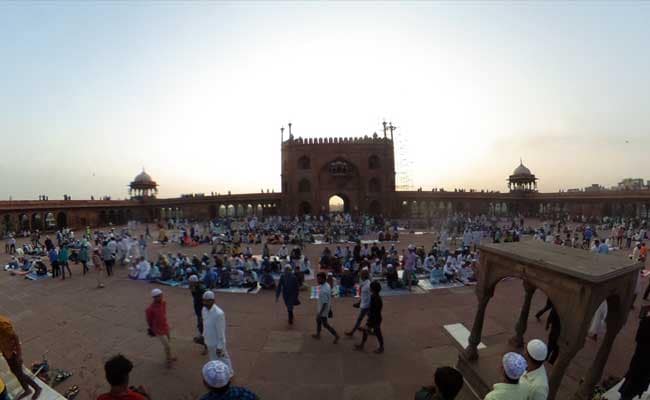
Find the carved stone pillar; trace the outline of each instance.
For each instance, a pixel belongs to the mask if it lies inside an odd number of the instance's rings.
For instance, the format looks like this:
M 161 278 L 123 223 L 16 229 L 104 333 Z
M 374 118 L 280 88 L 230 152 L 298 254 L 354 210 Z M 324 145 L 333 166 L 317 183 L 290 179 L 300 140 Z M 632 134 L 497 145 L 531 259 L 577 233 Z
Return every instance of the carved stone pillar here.
M 567 368 L 571 361 L 580 349 L 583 346 L 573 341 L 571 345 L 566 349 L 561 347 L 559 348 L 560 354 L 553 367 L 549 379 L 549 392 L 547 400 L 554 400 Z M 582 338 L 582 343 L 584 343 L 584 338 Z
M 513 346 L 517 348 L 522 348 L 524 341 L 523 342 L 524 333 L 526 332 L 532 298 L 535 292 L 536 287 L 524 280 L 523 284 L 525 291 L 525 297 L 520 314 L 519 319 L 515 327 L 515 336 L 509 339 L 509 343 Z
M 481 341 L 483 324 L 484 324 L 485 312 L 488 304 L 494 293 L 493 288 L 491 291 L 486 289 L 482 293 L 481 299 L 480 297 L 477 311 L 470 336 L 468 340 L 468 345 L 464 352 L 464 355 L 467 360 L 476 360 L 478 357 L 478 352 L 477 348 Z

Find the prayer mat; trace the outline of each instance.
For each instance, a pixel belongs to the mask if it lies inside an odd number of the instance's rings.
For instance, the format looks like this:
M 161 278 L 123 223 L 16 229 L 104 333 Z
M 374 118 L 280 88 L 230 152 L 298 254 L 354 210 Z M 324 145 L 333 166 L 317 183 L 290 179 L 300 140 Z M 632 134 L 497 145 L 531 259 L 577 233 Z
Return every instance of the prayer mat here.
M 248 292 L 249 288 L 230 288 L 212 289 L 213 292 L 225 293 L 229 293 L 250 294 L 256 294 L 262 289 L 258 286 L 257 288 L 250 292 Z
M 392 289 L 387 286 L 382 286 L 382 289 L 380 293 L 381 297 L 399 296 L 408 295 L 419 295 L 424 294 L 427 292 L 421 288 L 416 285 L 412 286 L 412 291 L 409 292 L 407 287 L 399 289 Z
M 433 284 L 427 279 L 420 279 L 417 286 L 426 291 L 438 289 L 442 289 L 455 288 L 466 286 L 462 282 L 458 282 L 444 283 Z
M 183 285 L 183 282 L 176 281 L 174 280 L 169 280 L 165 281 L 161 280 L 155 280 L 154 283 L 156 283 L 172 287 L 177 287 Z
M 34 272 L 32 272 L 25 275 L 25 279 L 31 280 L 33 281 L 46 279 L 51 277 L 47 274 L 43 275 L 39 275 Z
M 316 278 L 316 277 L 311 270 L 309 274 L 305 274 L 304 277 L 305 281 L 311 280 L 315 280 Z M 274 272 L 271 274 L 276 281 L 280 280 L 281 274 L 282 273 Z

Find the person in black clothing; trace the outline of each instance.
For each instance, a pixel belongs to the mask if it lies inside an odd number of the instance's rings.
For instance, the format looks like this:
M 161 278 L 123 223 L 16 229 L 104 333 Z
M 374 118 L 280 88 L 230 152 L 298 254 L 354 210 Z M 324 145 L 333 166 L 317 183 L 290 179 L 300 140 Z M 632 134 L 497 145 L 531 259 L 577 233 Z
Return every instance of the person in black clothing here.
M 49 252 L 50 250 L 54 248 L 54 245 L 51 239 L 47 236 L 46 235 L 46 239 L 44 243 L 47 251 Z
M 188 279 L 190 292 L 192 297 L 193 302 L 193 306 L 197 321 L 197 328 L 199 335 L 194 338 L 194 341 L 197 343 L 202 344 L 203 328 L 202 310 L 203 306 L 203 294 L 205 293 L 206 289 L 200 282 L 197 275 L 191 275 Z M 207 352 L 207 348 L 204 344 L 204 351 Z
M 636 347 L 627 372 L 625 375 L 625 381 L 618 391 L 621 395 L 621 400 L 631 400 L 637 396 L 641 396 L 647 389 L 650 384 L 650 306 L 646 306 L 641 309 L 640 321 L 636 337 Z
M 366 328 L 360 328 L 363 334 L 362 341 L 359 345 L 355 345 L 355 349 L 359 350 L 363 350 L 369 334 L 373 334 L 376 336 L 379 346 L 375 351 L 375 353 L 380 354 L 384 352 L 384 345 L 383 336 L 381 331 L 382 313 L 383 302 L 380 295 L 381 285 L 378 281 L 373 281 L 370 285 L 371 296 L 367 322 L 366 324 Z
M 559 355 L 559 347 L 558 343 L 560 336 L 560 319 L 554 307 L 552 307 L 549 316 L 547 320 L 546 329 L 550 329 L 548 340 L 548 361 L 552 366 Z
M 294 316 L 293 311 L 293 307 L 300 304 L 298 297 L 299 293 L 299 282 L 288 263 L 285 269 L 285 272 L 281 275 L 276 291 L 276 302 L 277 302 L 281 292 L 288 312 L 288 320 L 289 324 L 293 324 Z

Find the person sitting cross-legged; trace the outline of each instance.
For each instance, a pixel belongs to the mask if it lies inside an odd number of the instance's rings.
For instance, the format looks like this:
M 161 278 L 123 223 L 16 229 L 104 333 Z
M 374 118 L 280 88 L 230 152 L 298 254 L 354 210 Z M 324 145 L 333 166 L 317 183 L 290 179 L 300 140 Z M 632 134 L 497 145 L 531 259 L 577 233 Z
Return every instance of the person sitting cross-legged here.
M 435 265 L 437 266 L 434 266 L 430 273 L 430 282 L 433 284 L 440 284 L 447 283 L 447 279 L 445 275 L 442 267 Z

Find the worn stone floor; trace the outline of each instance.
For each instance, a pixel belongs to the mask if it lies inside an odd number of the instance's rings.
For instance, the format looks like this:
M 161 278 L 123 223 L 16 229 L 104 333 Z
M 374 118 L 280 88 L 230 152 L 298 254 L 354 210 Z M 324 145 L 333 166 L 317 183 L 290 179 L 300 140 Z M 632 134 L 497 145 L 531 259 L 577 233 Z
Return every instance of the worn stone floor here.
M 457 350 L 443 331 L 443 325 L 461 322 L 470 330 L 477 303 L 471 287 L 453 289 L 439 289 L 426 294 L 389 297 L 384 298 L 384 332 L 387 351 L 382 355 L 353 351 L 353 339 L 344 338 L 335 346 L 325 332 L 321 341 L 313 340 L 315 305 L 304 292 L 294 326 L 288 326 L 282 302 L 276 304 L 272 293 L 246 294 L 218 294 L 216 302 L 226 312 L 228 345 L 236 373 L 236 383 L 248 387 L 265 399 L 412 399 L 415 391 L 431 382 L 433 372 L 437 366 L 456 364 Z M 64 368 L 73 372 L 74 376 L 60 386 L 61 391 L 73 384 L 81 386 L 80 400 L 93 399 L 107 389 L 103 374 L 103 362 L 112 355 L 122 352 L 136 364 L 130 381 L 147 387 L 154 399 L 195 399 L 204 392 L 200 371 L 206 359 L 191 339 L 195 334 L 195 321 L 188 289 L 162 287 L 167 301 L 174 348 L 179 360 L 175 368 L 168 370 L 164 367 L 161 344 L 147 336 L 144 311 L 150 301 L 149 292 L 156 285 L 128 280 L 124 268 L 120 268 L 104 289 L 96 289 L 94 275 L 81 276 L 81 265 L 72 265 L 73 277 L 64 281 L 51 279 L 33 282 L 0 271 L 0 313 L 12 318 L 23 343 L 26 363 L 39 360 L 45 352 L 53 368 Z M 494 298 L 488 309 L 483 341 L 488 346 L 505 341 L 511 335 L 523 298 L 520 280 L 513 279 L 499 284 Z M 625 372 L 631 356 L 637 324 L 636 314 L 631 314 L 626 326 L 616 341 L 605 373 L 619 376 Z M 565 378 L 568 385 L 575 385 L 595 356 L 596 344 L 589 340 L 572 363 Z M 341 333 L 353 326 L 357 310 L 352 307 L 353 299 L 336 300 L 332 325 Z M 431 246 L 433 235 L 403 235 L 399 247 L 404 247 L 411 242 Z M 531 317 L 527 338 L 547 338 L 542 324 Z M 181 251 L 197 255 L 207 250 L 207 245 L 187 250 L 168 245 L 163 251 Z M 311 245 L 306 251 L 313 261 L 324 246 Z M 543 306 L 546 297 L 537 293 L 533 305 L 534 310 Z M 162 249 L 152 244 L 150 254 Z M 9 257 L 3 254 L 0 258 L 2 266 Z M 375 348 L 371 337 L 369 349 Z M 469 399 L 465 392 L 460 399 Z

